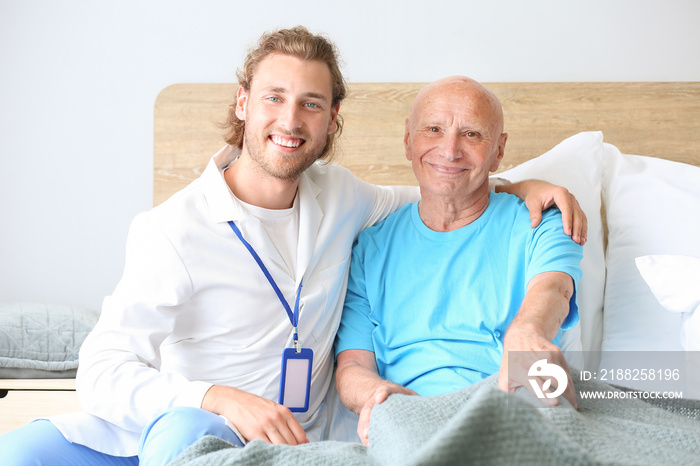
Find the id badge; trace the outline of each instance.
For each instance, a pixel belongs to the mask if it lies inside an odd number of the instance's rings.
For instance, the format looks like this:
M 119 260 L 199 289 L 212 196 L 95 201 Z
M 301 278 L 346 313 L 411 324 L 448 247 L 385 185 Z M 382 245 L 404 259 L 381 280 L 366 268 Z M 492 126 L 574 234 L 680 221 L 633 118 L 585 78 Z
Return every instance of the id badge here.
M 298 354 L 294 348 L 287 348 L 283 350 L 279 398 L 279 403 L 287 407 L 291 412 L 306 412 L 309 406 L 311 373 L 313 357 L 313 351 L 309 348 L 302 348 Z

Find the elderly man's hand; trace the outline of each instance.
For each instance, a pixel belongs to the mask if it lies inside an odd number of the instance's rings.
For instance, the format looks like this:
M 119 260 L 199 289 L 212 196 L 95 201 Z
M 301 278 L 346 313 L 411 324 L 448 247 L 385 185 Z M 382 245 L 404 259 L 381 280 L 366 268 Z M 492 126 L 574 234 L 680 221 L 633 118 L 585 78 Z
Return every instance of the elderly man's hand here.
M 372 395 L 369 397 L 360 411 L 357 432 L 363 444 L 368 446 L 369 442 L 368 434 L 371 412 L 375 405 L 384 402 L 391 394 L 403 394 L 407 395 L 418 396 L 418 394 L 412 390 L 391 382 L 387 382 L 377 388 Z
M 513 194 L 524 200 L 526 205 L 530 212 L 531 224 L 534 229 L 541 222 L 543 211 L 555 205 L 560 209 L 565 233 L 570 236 L 576 243 L 584 245 L 587 240 L 587 218 L 574 195 L 565 188 L 540 180 L 528 180 L 515 183 L 497 186 L 497 191 Z
M 523 386 L 537 396 L 529 381 L 529 369 L 536 362 L 544 358 L 550 364 L 555 364 L 565 370 L 568 385 L 561 396 L 568 400 L 574 408 L 577 408 L 576 393 L 568 364 L 561 350 L 555 345 L 536 333 L 517 328 L 510 328 L 504 340 L 504 353 L 499 374 L 498 385 L 500 390 L 512 392 L 518 387 Z M 552 380 L 551 388 L 542 392 L 552 392 L 556 390 L 556 380 L 543 377 L 535 378 L 541 390 L 547 380 Z M 558 405 L 558 398 L 540 398 L 543 403 L 552 406 Z

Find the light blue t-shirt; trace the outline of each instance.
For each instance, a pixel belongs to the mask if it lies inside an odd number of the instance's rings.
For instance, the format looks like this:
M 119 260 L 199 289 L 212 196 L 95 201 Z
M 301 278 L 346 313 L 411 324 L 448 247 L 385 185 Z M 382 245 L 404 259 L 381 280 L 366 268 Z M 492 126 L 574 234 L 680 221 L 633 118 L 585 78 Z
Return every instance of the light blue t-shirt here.
M 545 211 L 541 225 L 532 229 L 529 212 L 521 200 L 509 194 L 491 193 L 488 207 L 480 217 L 469 225 L 450 232 L 436 232 L 426 227 L 419 216 L 417 203 L 407 205 L 383 221 L 361 233 L 353 250 L 346 301 L 336 341 L 336 354 L 349 349 L 374 351 L 380 376 L 409 388 L 422 395 L 435 395 L 460 389 L 499 371 L 503 350 L 503 339 L 507 329 L 519 310 L 529 282 L 535 275 L 553 270 L 569 274 L 577 285 L 581 272 L 582 247 L 564 233 L 559 209 Z M 575 293 L 570 302 L 570 311 L 562 326 L 565 331 L 579 322 Z M 560 332 L 553 342 L 558 343 Z

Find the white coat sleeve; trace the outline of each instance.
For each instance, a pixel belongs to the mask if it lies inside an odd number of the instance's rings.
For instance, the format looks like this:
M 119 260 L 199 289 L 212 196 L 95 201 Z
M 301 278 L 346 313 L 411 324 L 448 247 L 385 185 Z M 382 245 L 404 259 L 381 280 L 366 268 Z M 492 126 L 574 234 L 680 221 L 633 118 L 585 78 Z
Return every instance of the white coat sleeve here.
M 173 406 L 199 406 L 211 383 L 188 381 L 179 374 L 159 372 L 160 360 L 159 347 L 166 337 L 172 333 L 179 307 L 192 294 L 192 285 L 188 274 L 175 249 L 147 212 L 135 217 L 128 234 L 124 274 L 113 294 L 105 299 L 99 321 L 82 346 L 76 385 L 81 404 L 86 411 L 127 430 L 139 431 L 158 414 Z

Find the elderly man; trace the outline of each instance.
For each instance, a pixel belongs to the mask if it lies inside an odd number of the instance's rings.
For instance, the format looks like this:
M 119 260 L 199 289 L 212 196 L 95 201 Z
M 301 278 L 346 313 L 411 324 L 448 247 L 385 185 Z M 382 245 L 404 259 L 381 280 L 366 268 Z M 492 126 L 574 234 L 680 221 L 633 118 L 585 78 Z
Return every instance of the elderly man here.
M 346 301 L 336 343 L 338 391 L 345 406 L 360 415 L 358 433 L 365 444 L 371 408 L 393 393 L 432 395 L 458 390 L 500 370 L 499 387 L 507 391 L 526 384 L 518 375 L 536 360 L 526 356 L 508 360 L 508 351 L 534 352 L 569 369 L 557 345 L 561 328 L 568 329 L 579 321 L 574 289 L 580 274 L 581 247 L 563 233 L 561 215 L 555 208 L 546 212 L 540 225 L 532 230 L 528 211 L 518 197 L 489 191 L 489 173 L 496 170 L 504 155 L 507 136 L 503 131 L 503 116 L 499 100 L 481 84 L 460 76 L 437 81 L 421 90 L 406 121 L 405 150 L 420 186 L 421 198 L 361 233 L 354 247 Z M 572 382 L 563 396 L 576 405 Z
M 239 90 L 231 110 L 228 144 L 213 157 L 200 178 L 159 206 L 136 217 L 128 235 L 125 271 L 113 294 L 105 299 L 100 320 L 81 348 L 77 387 L 85 411 L 38 421 L 0 438 L 0 464 L 165 464 L 202 436 L 211 434 L 240 445 L 253 439 L 293 445 L 326 438 L 344 439 L 349 431 L 335 416 L 332 348 L 342 309 L 351 246 L 358 233 L 419 196 L 417 189 L 380 187 L 361 181 L 339 165 L 314 163 L 332 154 L 332 142 L 342 126 L 339 111 L 346 89 L 334 47 L 327 39 L 300 27 L 267 33 L 249 54 L 239 75 Z M 568 207 L 569 232 L 582 242 L 585 237 L 585 218 L 567 192 L 542 183 L 531 188 L 534 216 L 558 193 L 557 203 Z

